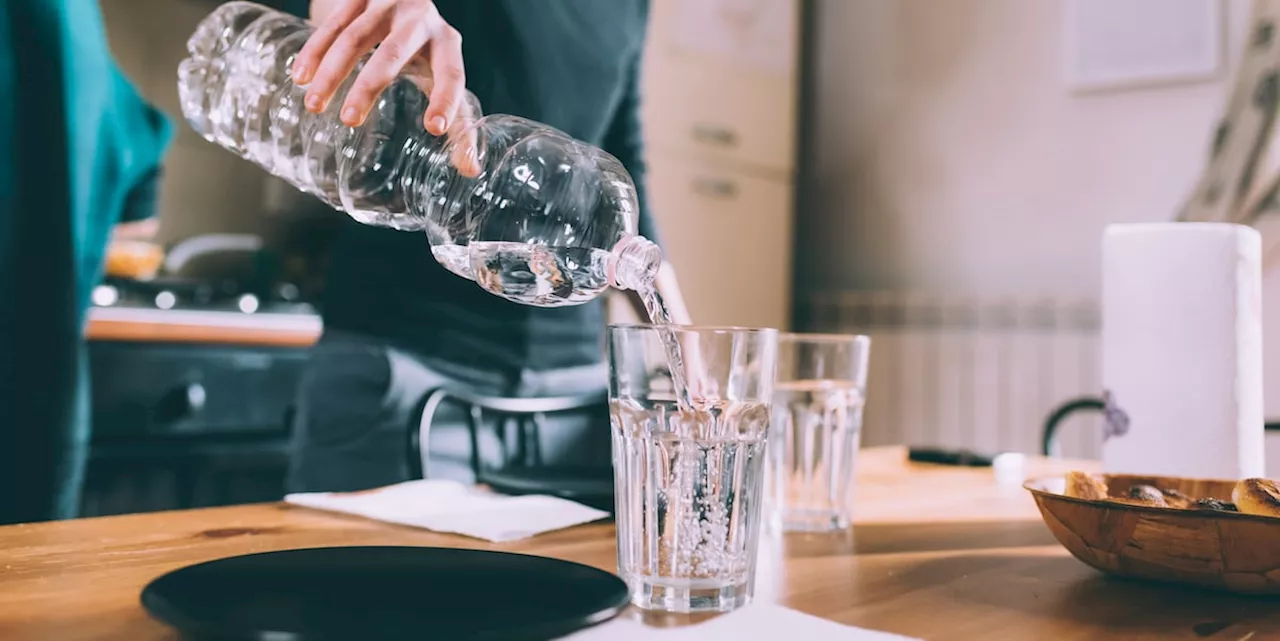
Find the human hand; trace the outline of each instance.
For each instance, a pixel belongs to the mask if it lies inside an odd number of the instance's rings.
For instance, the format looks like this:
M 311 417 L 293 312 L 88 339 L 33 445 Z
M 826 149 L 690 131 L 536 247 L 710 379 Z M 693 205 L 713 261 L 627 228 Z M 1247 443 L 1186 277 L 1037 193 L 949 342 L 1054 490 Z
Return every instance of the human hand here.
M 432 0 L 333 0 L 334 5 L 298 54 L 291 72 L 295 82 L 308 88 L 304 103 L 308 110 L 317 113 L 325 111 L 336 92 L 367 52 L 375 50 L 351 86 L 340 113 L 341 121 L 354 128 L 363 123 L 380 95 L 402 72 L 416 63 L 425 62 L 432 78 L 428 106 L 424 114 L 424 127 L 437 137 L 447 132 L 464 103 L 465 79 L 460 33 L 443 20 Z

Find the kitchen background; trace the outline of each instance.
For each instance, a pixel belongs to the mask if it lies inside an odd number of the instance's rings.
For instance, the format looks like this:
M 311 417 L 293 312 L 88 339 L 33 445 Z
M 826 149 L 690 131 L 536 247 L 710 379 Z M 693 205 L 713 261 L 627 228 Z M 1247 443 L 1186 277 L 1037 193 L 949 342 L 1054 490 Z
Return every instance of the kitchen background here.
M 644 83 L 653 204 L 697 322 L 872 333 L 874 340 L 864 443 L 929 443 L 997 450 L 1037 451 L 1042 420 L 1059 401 L 1098 390 L 1097 309 L 1101 232 L 1108 222 L 1170 220 L 1189 193 L 1206 159 L 1211 131 L 1231 88 L 1233 62 L 1246 39 L 1251 4 L 1246 0 L 654 0 Z M 247 315 L 236 296 L 207 305 L 178 294 L 178 304 L 157 311 L 155 287 L 96 310 L 95 409 L 100 434 L 87 508 L 96 513 L 277 498 L 289 397 L 316 320 L 302 302 L 319 287 L 325 240 L 338 215 L 183 127 L 166 161 L 159 240 L 168 246 L 206 234 L 256 234 L 276 257 L 271 286 Z M 216 0 L 101 0 L 115 54 L 145 95 L 180 122 L 174 76 L 187 36 Z M 1066 455 L 1097 455 L 1098 426 L 1083 415 L 1064 426 Z M 214 282 L 249 269 L 224 260 L 193 261 L 183 277 Z M 1280 382 L 1280 340 L 1268 341 L 1267 379 Z M 1280 275 L 1267 284 L 1267 312 L 1280 319 Z M 1087 75 L 1135 69 L 1121 80 L 1089 88 Z M 124 321 L 142 314 L 155 324 L 148 333 L 130 334 Z M 1268 397 L 1269 414 L 1280 418 L 1280 389 Z M 1104 21 L 1082 7 L 1112 11 Z

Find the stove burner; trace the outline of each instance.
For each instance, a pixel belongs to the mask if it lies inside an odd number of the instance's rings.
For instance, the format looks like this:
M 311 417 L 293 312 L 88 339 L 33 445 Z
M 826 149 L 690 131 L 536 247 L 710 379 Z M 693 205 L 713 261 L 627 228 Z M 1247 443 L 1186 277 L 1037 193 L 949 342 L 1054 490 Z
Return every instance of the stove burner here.
M 290 283 L 279 283 L 264 293 L 251 290 L 234 281 L 215 283 L 169 279 L 142 281 L 109 278 L 92 292 L 92 303 L 99 307 L 116 307 L 226 311 L 248 314 L 271 311 L 284 307 L 294 308 L 305 307 L 298 299 L 298 288 Z

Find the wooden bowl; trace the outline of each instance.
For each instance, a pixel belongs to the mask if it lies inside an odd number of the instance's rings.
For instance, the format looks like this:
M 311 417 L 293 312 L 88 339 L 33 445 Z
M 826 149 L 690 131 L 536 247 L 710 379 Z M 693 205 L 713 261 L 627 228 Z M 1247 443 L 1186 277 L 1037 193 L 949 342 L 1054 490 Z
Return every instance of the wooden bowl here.
M 1232 512 L 1151 507 L 1082 499 L 1064 496 L 1065 476 L 1031 480 L 1023 486 L 1032 493 L 1045 522 L 1058 541 L 1075 557 L 1098 570 L 1118 576 L 1189 585 L 1248 594 L 1280 594 L 1280 518 L 1249 515 Z M 1111 496 L 1120 495 L 1135 483 L 1177 490 L 1193 498 L 1215 498 L 1230 502 L 1234 481 L 1124 475 L 1100 475 L 1108 484 Z

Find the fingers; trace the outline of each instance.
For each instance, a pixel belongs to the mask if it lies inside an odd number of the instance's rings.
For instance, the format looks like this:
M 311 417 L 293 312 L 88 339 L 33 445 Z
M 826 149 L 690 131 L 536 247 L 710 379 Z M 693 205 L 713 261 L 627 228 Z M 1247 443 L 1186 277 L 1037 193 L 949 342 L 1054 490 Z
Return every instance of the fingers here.
M 416 4 L 413 11 L 400 11 L 396 2 L 380 3 L 367 0 L 349 0 L 323 22 L 297 55 L 293 71 L 295 82 L 309 85 L 305 100 L 306 109 L 317 113 L 326 110 L 334 95 L 365 54 L 377 45 L 377 49 L 365 64 L 344 101 L 340 117 L 347 126 L 357 126 L 363 123 L 382 92 L 422 53 L 429 60 L 432 82 L 423 124 L 431 135 L 441 136 L 450 130 L 464 101 L 465 81 L 461 35 L 444 21 L 432 3 Z
M 387 35 L 389 28 L 379 14 L 365 13 L 349 24 L 336 39 L 323 57 L 308 88 L 304 104 L 308 110 L 318 113 L 325 110 L 337 89 L 351 73 L 362 57 Z
M 482 170 L 482 162 L 479 156 L 476 130 L 472 123 L 465 123 L 465 129 L 454 129 L 461 132 L 456 134 L 451 152 L 451 162 L 454 166 L 465 178 L 477 178 Z
M 306 85 L 311 82 L 323 58 L 339 36 L 364 10 L 364 2 L 350 1 L 339 7 L 324 19 L 307 41 L 296 56 L 291 72 L 294 81 L 300 85 Z
M 309 85 L 304 101 L 307 110 L 316 113 L 325 111 L 336 93 L 367 52 L 376 47 L 347 92 L 339 117 L 346 125 L 354 127 L 363 124 L 382 93 L 402 74 L 420 85 L 428 94 L 428 104 L 423 117 L 424 128 L 434 136 L 450 135 L 453 163 L 463 175 L 475 177 L 483 170 L 474 126 L 477 115 L 467 101 L 461 35 L 443 20 L 433 4 L 425 0 L 376 2 L 371 0 L 348 0 L 340 8 L 327 17 L 297 55 L 292 73 L 296 83 Z M 430 69 L 429 78 L 417 65 L 424 57 Z
M 430 133 L 437 136 L 442 135 L 447 131 L 463 101 L 466 80 L 462 55 L 462 39 L 460 34 L 450 26 L 440 23 L 444 26 L 435 32 L 427 46 L 433 80 L 433 87 L 430 94 L 428 106 L 424 115 L 424 125 Z
M 454 108 L 454 116 L 448 122 L 446 134 L 450 143 L 448 152 L 453 166 L 465 177 L 476 178 L 483 170 L 483 159 L 480 151 L 479 134 L 476 126 L 481 115 L 478 105 L 469 99 L 464 87 L 463 94 Z M 425 94 L 429 96 L 434 95 L 435 82 L 428 68 L 419 73 L 416 69 L 403 76 L 410 80 Z M 431 117 L 424 113 L 424 127 Z
M 398 76 L 403 68 L 408 64 L 421 48 L 427 37 L 426 31 L 421 27 L 421 23 L 407 23 L 396 29 L 381 43 L 360 72 L 347 95 L 340 117 L 345 124 L 354 127 L 363 123 L 380 95 Z
M 450 124 L 448 136 L 451 144 L 450 152 L 451 162 L 461 175 L 468 178 L 476 178 L 483 172 L 484 160 L 481 149 L 484 145 L 480 142 L 479 119 L 481 115 L 473 96 L 463 91 L 462 98 L 456 109 L 456 113 Z

